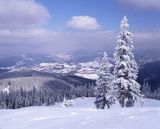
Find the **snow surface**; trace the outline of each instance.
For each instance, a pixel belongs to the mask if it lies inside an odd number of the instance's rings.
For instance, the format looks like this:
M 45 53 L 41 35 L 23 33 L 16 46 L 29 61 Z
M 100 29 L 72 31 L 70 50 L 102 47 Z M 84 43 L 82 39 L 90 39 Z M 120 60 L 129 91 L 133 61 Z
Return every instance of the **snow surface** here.
M 145 99 L 145 102 L 144 107 L 140 107 L 138 103 L 137 102 L 136 107 L 132 108 L 121 108 L 120 109 L 118 105 L 116 105 L 111 109 L 99 110 L 95 109 L 93 102 L 95 98 L 80 98 L 73 100 L 73 103 L 74 107 L 70 108 L 63 108 L 61 107 L 61 103 L 57 103 L 56 105 L 47 107 L 48 106 L 35 107 L 31 107 L 13 110 L 0 110 L 0 129 L 160 129 L 160 101 L 156 100 Z
M 78 76 L 90 79 L 97 79 L 98 75 L 97 77 L 97 70 L 99 67 L 99 62 L 96 60 L 92 60 L 94 61 L 85 62 L 76 64 L 66 63 L 41 63 L 38 65 L 32 68 L 34 70 L 46 72 L 55 73 L 71 73 Z M 110 65 L 112 66 L 111 63 Z
M 95 73 L 87 73 L 89 74 L 83 73 L 76 73 L 75 75 L 80 77 L 84 77 L 84 78 L 96 80 L 98 77 L 99 76 Z

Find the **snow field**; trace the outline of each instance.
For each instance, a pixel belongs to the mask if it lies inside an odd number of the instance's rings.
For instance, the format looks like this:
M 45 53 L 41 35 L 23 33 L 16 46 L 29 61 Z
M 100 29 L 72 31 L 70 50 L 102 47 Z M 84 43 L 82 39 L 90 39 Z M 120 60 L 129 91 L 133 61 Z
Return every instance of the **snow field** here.
M 145 99 L 145 102 L 144 107 L 140 107 L 138 103 L 137 102 L 136 107 L 130 108 L 120 108 L 117 104 L 113 106 L 113 108 L 109 110 L 107 109 L 103 110 L 99 110 L 95 109 L 95 107 L 93 103 L 95 99 L 96 98 L 79 98 L 72 101 L 74 106 L 75 107 L 67 108 L 63 108 L 61 107 L 61 103 L 57 103 L 56 105 L 51 106 L 31 107 L 13 110 L 0 110 L 0 129 L 160 129 L 160 101 L 156 100 L 153 100 Z

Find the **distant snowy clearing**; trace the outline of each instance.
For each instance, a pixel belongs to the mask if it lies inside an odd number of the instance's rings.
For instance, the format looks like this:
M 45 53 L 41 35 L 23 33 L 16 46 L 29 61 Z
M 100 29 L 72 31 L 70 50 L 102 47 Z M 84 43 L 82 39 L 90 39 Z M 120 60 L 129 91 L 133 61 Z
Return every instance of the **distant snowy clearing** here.
M 89 79 L 96 80 L 98 78 L 97 74 L 85 74 L 81 73 L 77 73 L 74 75 L 81 77 Z
M 73 103 L 74 107 L 70 108 L 63 108 L 62 109 L 61 104 L 55 104 L 57 105 L 46 107 L 48 106 L 35 107 L 31 107 L 13 110 L 0 110 L 0 129 L 160 129 L 160 101 L 156 100 L 145 99 L 145 102 L 144 107 L 140 107 L 140 104 L 136 103 L 136 107 L 132 108 L 119 108 L 119 106 L 118 105 L 114 105 L 113 109 L 107 110 L 109 109 L 101 110 L 96 110 L 94 104 L 93 105 L 94 98 L 80 98 L 73 100 Z

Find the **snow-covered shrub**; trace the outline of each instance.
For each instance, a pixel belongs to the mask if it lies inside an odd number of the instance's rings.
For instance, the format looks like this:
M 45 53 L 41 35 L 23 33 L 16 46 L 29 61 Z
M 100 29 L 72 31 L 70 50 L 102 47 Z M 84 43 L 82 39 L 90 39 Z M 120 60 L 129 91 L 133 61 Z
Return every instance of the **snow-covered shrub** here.
M 73 107 L 73 104 L 71 100 L 67 100 L 65 97 L 64 99 L 61 106 L 64 107 Z

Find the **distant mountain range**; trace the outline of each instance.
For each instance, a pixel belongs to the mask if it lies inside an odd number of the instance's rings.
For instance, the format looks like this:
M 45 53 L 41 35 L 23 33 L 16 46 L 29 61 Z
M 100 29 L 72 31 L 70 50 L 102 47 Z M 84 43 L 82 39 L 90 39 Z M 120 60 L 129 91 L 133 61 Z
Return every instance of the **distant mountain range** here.
M 22 69 L 19 71 L 6 72 L 2 74 L 0 74 L 0 89 L 1 91 L 6 88 L 9 88 L 9 90 L 20 90 L 21 88 L 25 90 L 29 90 L 33 89 L 33 87 L 40 89 L 44 87 L 49 87 L 51 84 L 52 88 L 53 90 L 55 86 L 57 86 L 62 87 L 60 86 L 71 88 L 69 89 L 74 89 L 72 88 L 82 86 L 89 85 L 94 85 L 95 83 L 95 81 L 93 80 L 80 77 L 79 77 L 72 75 L 66 75 L 54 73 L 49 73 L 43 72 L 27 69 Z
M 53 56 L 49 55 L 41 54 L 37 54 L 17 55 L 2 57 L 0 57 L 0 85 L 5 86 L 8 82 L 12 81 L 12 84 L 17 85 L 32 85 L 27 82 L 32 82 L 33 85 L 37 85 L 37 83 L 34 84 L 33 80 L 39 80 L 38 85 L 42 85 L 39 82 L 44 84 L 44 81 L 48 81 L 54 78 L 58 79 L 59 81 L 64 80 L 68 82 L 68 76 L 72 76 L 69 80 L 71 85 L 72 84 L 76 82 L 78 82 L 79 86 L 82 82 L 89 81 L 93 82 L 92 79 L 97 79 L 97 75 L 96 72 L 99 66 L 99 60 L 102 56 L 103 55 L 103 51 L 95 51 L 81 50 L 83 51 L 78 51 L 65 53 L 61 53 Z M 135 56 L 138 63 L 140 67 L 140 71 L 138 80 L 142 85 L 144 81 L 145 80 L 149 80 L 148 81 L 152 86 L 152 90 L 153 90 L 160 86 L 160 51 L 158 50 L 140 50 L 135 52 Z M 112 64 L 113 62 L 113 58 L 111 54 L 109 52 L 109 59 Z M 76 76 L 79 76 L 78 79 L 79 80 L 75 79 Z M 71 80 L 77 80 L 72 82 Z M 21 83 L 23 82 L 27 83 L 25 84 Z M 84 78 L 89 78 L 85 80 Z M 79 81 L 80 78 L 81 81 Z
M 39 54 L 33 54 L 19 55 L 3 56 L 1 57 L 0 55 L 0 68 L 15 67 L 32 67 L 41 63 L 69 63 L 75 64 L 87 62 L 91 61 L 96 60 L 103 56 L 103 52 L 105 51 L 87 50 L 81 50 L 77 51 L 63 53 L 60 53 L 55 55 Z M 146 49 L 144 50 L 136 50 L 135 53 L 136 60 L 137 60 L 139 64 L 143 64 L 147 62 L 155 61 L 156 60 L 160 60 L 160 50 L 158 49 Z M 109 52 L 108 54 L 110 58 L 111 63 L 112 63 L 113 53 Z
M 148 82 L 151 86 L 151 90 L 154 92 L 155 89 L 160 88 L 160 62 L 159 60 L 157 61 L 149 62 L 141 66 L 139 73 L 139 77 L 138 80 L 142 85 L 143 83 L 144 82 Z

